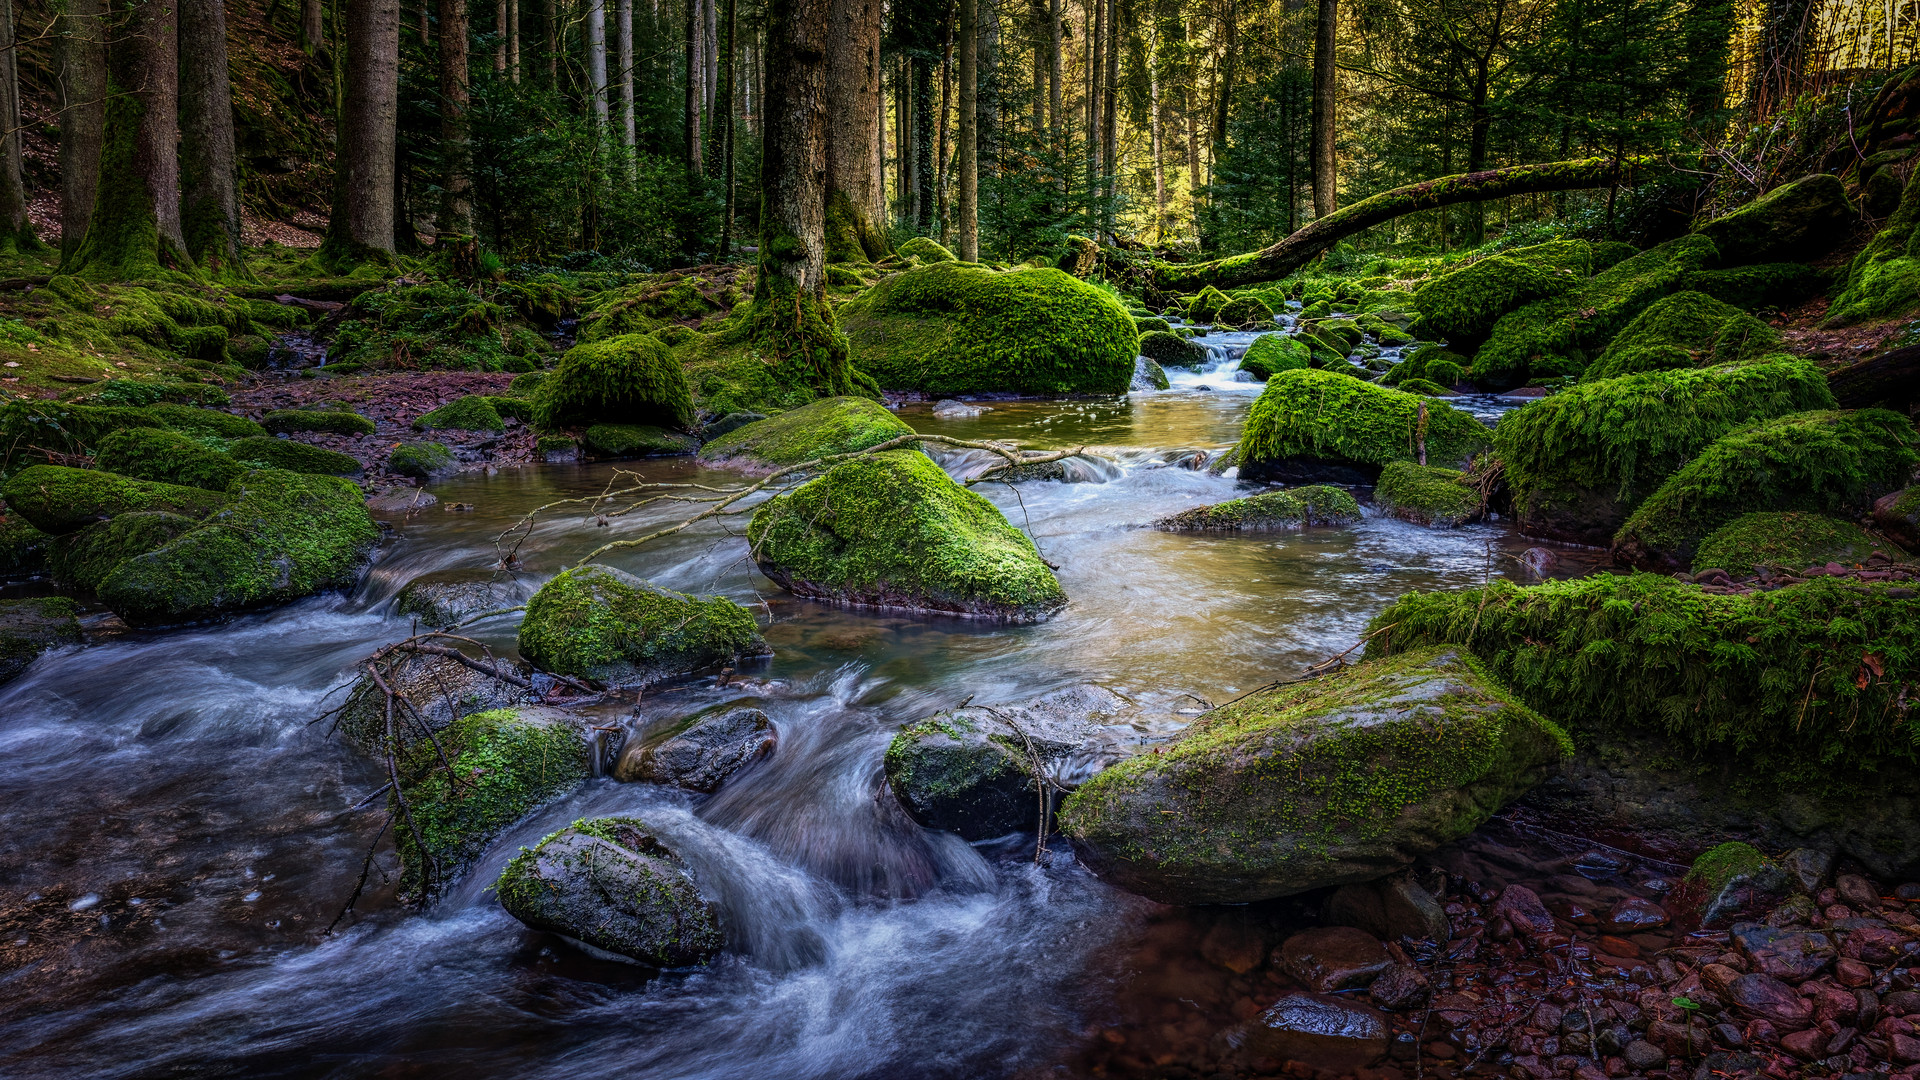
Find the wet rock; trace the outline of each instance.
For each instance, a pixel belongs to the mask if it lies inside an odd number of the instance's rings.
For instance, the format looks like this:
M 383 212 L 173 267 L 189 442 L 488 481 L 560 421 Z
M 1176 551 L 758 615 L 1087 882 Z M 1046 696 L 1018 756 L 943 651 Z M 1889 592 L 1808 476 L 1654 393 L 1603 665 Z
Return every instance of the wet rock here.
M 614 776 L 619 780 L 666 784 L 701 792 L 714 792 L 732 775 L 775 749 L 778 734 L 766 713 L 754 707 L 722 708 L 693 718 L 662 740 L 638 743 L 624 750 Z
M 1098 738 L 1101 729 L 1131 705 L 1127 700 L 1101 686 L 1086 683 L 1049 694 L 1021 706 L 972 706 L 926 719 L 903 729 L 887 748 L 884 765 L 890 788 L 912 817 L 926 827 L 951 831 L 972 842 L 1037 829 L 1039 809 L 1038 783 L 1043 776 L 1055 783 L 1075 783 L 1122 756 L 1116 744 Z
M 419 488 L 398 488 L 370 497 L 366 501 L 366 508 L 372 512 L 402 513 L 424 509 L 437 504 L 439 500 L 436 496 Z
M 1873 966 L 1889 966 L 1914 953 L 1913 939 L 1906 933 L 1884 926 L 1862 926 L 1847 930 L 1841 949 L 1843 955 Z
M 1343 926 L 1318 928 L 1293 935 L 1282 944 L 1275 957 L 1275 965 L 1312 990 L 1323 994 L 1368 985 L 1393 964 L 1379 940 L 1363 930 Z
M 530 703 L 531 695 L 525 690 L 467 666 L 450 657 L 416 653 L 391 663 L 383 678 L 404 703 L 396 702 L 392 734 L 399 749 L 410 748 L 430 731 L 436 734 L 466 715 Z M 382 754 L 387 738 L 386 692 L 364 674 L 350 692 L 338 718 L 338 731 L 368 753 Z M 526 666 L 498 657 L 492 662 L 519 677 L 528 675 Z
M 1508 886 L 1501 894 L 1490 915 L 1505 919 L 1518 932 L 1529 937 L 1538 938 L 1558 932 L 1553 917 L 1539 897 L 1532 889 L 1518 884 Z
M 1395 941 L 1407 938 L 1417 941 L 1429 940 L 1444 943 L 1451 937 L 1451 927 L 1446 913 L 1433 895 L 1407 875 L 1398 875 L 1374 881 L 1341 886 L 1329 897 L 1323 919 L 1330 924 L 1356 927 L 1384 940 Z
M 1710 1038 L 1705 1030 L 1686 1024 L 1657 1021 L 1648 1026 L 1647 1039 L 1661 1049 L 1667 1056 L 1689 1058 L 1708 1052 L 1711 1048 Z
M 745 410 L 736 410 L 725 414 L 706 424 L 701 430 L 701 436 L 704 441 L 710 442 L 759 420 L 767 419 L 766 414 Z
M 933 416 L 944 419 L 968 419 L 978 417 L 989 411 L 989 407 L 970 404 L 956 399 L 944 399 L 937 401 L 933 409 Z
M 1356 524 L 1363 519 L 1360 507 L 1351 494 L 1339 488 L 1320 485 L 1266 493 L 1190 509 L 1155 522 L 1157 528 L 1178 531 L 1195 530 L 1248 531 L 1299 529 L 1310 526 L 1339 526 Z
M 1812 1016 L 1812 1006 L 1790 986 L 1776 977 L 1760 973 L 1753 973 L 1739 976 L 1729 988 L 1729 997 L 1735 1009 L 1748 1018 L 1767 1021 L 1784 1030 L 1798 1030 L 1807 1026 Z
M 1831 174 L 1815 174 L 1777 188 L 1758 199 L 1697 227 L 1696 233 L 1712 241 L 1726 267 L 1775 262 L 1801 262 L 1831 249 L 1849 234 L 1859 213 L 1848 200 L 1843 181 Z
M 1812 922 L 1819 910 L 1810 897 L 1803 895 L 1796 895 L 1770 910 L 1763 921 L 1769 926 L 1784 927 Z
M 1854 874 L 1843 874 L 1835 879 L 1835 887 L 1842 900 L 1853 907 L 1856 911 L 1871 912 L 1878 908 L 1880 895 L 1879 890 L 1865 878 Z
M 0 683 L 5 683 L 19 676 L 43 652 L 62 645 L 78 644 L 83 638 L 74 601 L 63 597 L 39 597 L 13 600 L 0 600 Z
M 1616 903 L 1606 916 L 1606 925 L 1617 932 L 1640 932 L 1660 929 L 1668 924 L 1670 918 L 1666 910 L 1658 905 L 1639 897 L 1628 897 Z
M 719 952 L 723 940 L 713 907 L 705 900 L 685 863 L 659 840 L 645 822 L 634 818 L 604 818 L 580 821 L 543 839 L 537 847 L 523 851 L 508 864 L 494 887 L 503 907 L 528 926 L 560 934 L 593 952 L 669 968 L 703 964 Z
M 1265 960 L 1270 939 L 1259 928 L 1234 920 L 1223 920 L 1209 930 L 1200 942 L 1200 954 L 1209 962 L 1237 975 L 1244 974 L 1258 967 Z
M 1809 895 L 1817 893 L 1832 870 L 1835 859 L 1832 852 L 1819 849 L 1802 847 L 1788 852 L 1779 860 L 1782 867 L 1792 879 L 1795 886 L 1801 891 Z
M 1560 561 L 1559 556 L 1552 550 L 1540 547 L 1531 547 L 1521 554 L 1521 563 L 1536 575 L 1543 576 L 1558 565 Z
M 424 626 L 436 629 L 451 628 L 476 615 L 521 604 L 533 591 L 512 574 L 473 568 L 438 571 L 421 575 L 409 581 L 395 598 L 395 615 L 417 617 Z
M 1644 1039 L 1637 1039 L 1627 1044 L 1623 1051 L 1622 1056 L 1629 1067 L 1638 1071 L 1648 1071 L 1666 1066 L 1668 1055 L 1664 1049 Z
M 1488 430 L 1468 414 L 1433 399 L 1380 386 L 1333 371 L 1298 369 L 1275 373 L 1249 413 L 1238 446 L 1241 479 L 1301 483 L 1373 483 L 1386 463 L 1419 459 L 1421 449 L 1404 436 L 1409 431 L 1424 430 L 1425 457 L 1430 465 L 1460 469 L 1489 443 Z
M 1837 951 L 1831 938 L 1824 933 L 1789 931 L 1752 923 L 1739 923 L 1732 928 L 1733 941 L 1755 970 L 1763 974 L 1796 983 L 1813 976 L 1826 969 L 1836 959 Z
M 1920 488 L 1911 487 L 1882 496 L 1874 502 L 1872 518 L 1876 528 L 1908 551 L 1920 551 Z
M 1141 355 L 1136 358 L 1136 365 L 1129 389 L 1134 391 L 1157 390 L 1169 389 L 1170 381 L 1163 368 L 1151 358 Z
M 700 450 L 701 464 L 761 475 L 831 455 L 855 452 L 912 434 L 912 429 L 876 401 L 857 397 L 833 397 L 752 422 L 713 436 Z
M 1371 1000 L 1382 1008 L 1397 1011 L 1409 1010 L 1426 1002 L 1431 997 L 1431 987 L 1428 979 L 1418 968 L 1410 964 L 1394 963 L 1368 986 L 1368 994 Z
M 541 670 L 623 686 L 643 685 L 749 656 L 770 654 L 752 613 L 725 597 L 688 595 L 664 589 L 623 571 L 593 563 L 560 572 L 531 597 L 517 637 L 520 654 Z
M 1513 701 L 1450 648 L 1416 651 L 1254 694 L 1214 711 L 1157 752 L 1139 755 L 1098 774 L 1067 799 L 1060 821 L 1095 870 L 1117 885 L 1169 903 L 1243 902 L 1377 878 L 1466 833 L 1553 767 L 1568 750 L 1564 732 Z
M 1250 1055 L 1295 1060 L 1328 1072 L 1348 1072 L 1369 1067 L 1387 1055 L 1389 1031 L 1384 1015 L 1369 1006 L 1327 995 L 1297 992 L 1284 996 L 1247 1026 L 1246 1048 Z

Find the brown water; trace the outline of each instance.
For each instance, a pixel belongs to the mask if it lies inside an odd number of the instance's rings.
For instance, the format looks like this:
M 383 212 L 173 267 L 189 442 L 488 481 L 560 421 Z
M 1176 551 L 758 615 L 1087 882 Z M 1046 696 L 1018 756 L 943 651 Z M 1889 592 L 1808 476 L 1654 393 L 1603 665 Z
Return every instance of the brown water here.
M 361 589 L 205 628 L 136 634 L 50 655 L 0 692 L 0 905 L 0 1073 L 10 1076 L 323 1075 L 962 1077 L 1084 1073 L 1102 1030 L 1131 1022 L 1139 987 L 1179 981 L 1167 948 L 1223 916 L 1162 909 L 1104 886 L 1061 853 L 1036 866 L 1030 837 L 974 846 L 914 826 L 883 792 L 880 754 L 898 726 L 967 699 L 1016 702 L 1068 683 L 1099 680 L 1149 705 L 1149 732 L 1350 647 L 1371 614 L 1401 592 L 1531 577 L 1516 558 L 1529 544 L 1490 526 L 1435 532 L 1372 516 L 1354 528 L 1259 536 L 1183 536 L 1140 527 L 1160 516 L 1236 494 L 1235 482 L 1176 464 L 1232 443 L 1254 389 L 1212 372 L 1216 386 L 1093 402 L 997 404 L 979 418 L 944 420 L 918 405 L 902 415 L 927 433 L 1115 448 L 1103 482 L 980 486 L 1060 569 L 1070 606 L 1047 624 L 1022 627 L 827 606 L 782 596 L 746 562 L 742 516 L 608 560 L 670 588 L 724 593 L 759 610 L 777 655 L 726 688 L 709 679 L 604 708 L 635 730 L 719 701 L 756 698 L 781 729 L 776 754 L 711 799 L 600 779 L 504 835 L 461 889 L 426 913 L 397 908 L 381 875 L 338 933 L 322 934 L 350 892 L 382 811 L 353 808 L 382 781 L 372 763 L 310 721 L 359 656 L 409 631 L 386 611 L 401 584 L 427 570 L 492 564 L 496 535 L 531 506 L 604 489 L 611 466 L 546 466 L 464 476 L 434 487 L 442 505 L 400 519 Z M 658 975 L 586 958 L 507 917 L 483 888 L 513 851 L 581 815 L 644 813 L 717 891 L 732 949 L 708 971 Z M 609 523 L 570 513 L 543 523 L 521 552 L 530 585 L 609 538 L 636 535 L 685 513 L 669 502 Z M 741 480 L 682 460 L 630 464 L 649 480 L 731 485 Z M 515 616 L 483 624 L 475 636 L 510 651 Z M 1561 572 L 1583 570 L 1592 558 L 1567 551 Z M 1205 1025 L 1226 1016 L 1210 996 Z

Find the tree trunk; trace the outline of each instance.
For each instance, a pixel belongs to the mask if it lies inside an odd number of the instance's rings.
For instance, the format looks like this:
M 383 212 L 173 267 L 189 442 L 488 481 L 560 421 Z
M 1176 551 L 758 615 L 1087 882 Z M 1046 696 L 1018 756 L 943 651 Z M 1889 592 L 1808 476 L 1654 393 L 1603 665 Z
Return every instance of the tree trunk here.
M 1086 183 L 1088 195 L 1091 229 L 1097 232 L 1098 224 L 1092 213 L 1098 198 L 1101 163 L 1100 118 L 1100 84 L 1104 61 L 1104 15 L 1101 0 L 1086 0 L 1085 24 L 1086 56 L 1086 94 L 1084 124 L 1086 144 Z
M 371 257 L 387 261 L 394 250 L 396 219 L 395 129 L 398 85 L 398 41 L 400 17 L 399 0 L 347 0 L 344 11 L 346 63 L 342 104 L 337 133 L 335 197 L 323 257 L 334 267 L 350 266 Z
M 1048 77 L 1048 145 L 1057 152 L 1062 149 L 1063 126 L 1062 47 L 1062 0 L 1048 0 L 1047 53 Z
M 1337 210 L 1336 83 L 1335 48 L 1339 0 L 1319 0 L 1314 56 L 1311 138 L 1312 183 L 1316 217 L 1329 216 Z
M 909 73 L 911 60 L 903 54 L 898 57 L 893 80 L 894 99 L 896 178 L 895 205 L 900 220 L 904 223 L 912 221 L 911 201 L 912 197 L 910 131 Z
M 594 119 L 596 132 L 603 137 L 608 133 L 608 85 L 605 8 L 604 0 L 588 0 L 584 28 L 590 100 L 590 111 Z M 443 5 L 450 0 L 441 0 Z
M 881 0 L 828 0 L 831 23 L 827 36 L 827 193 L 826 240 L 828 261 L 861 263 L 882 258 L 892 250 L 885 224 L 884 188 L 877 183 L 873 163 L 876 131 L 885 124 L 880 110 L 881 36 L 883 9 Z
M 184 0 L 178 6 L 179 34 L 180 123 L 179 166 L 181 175 L 182 227 L 188 257 L 214 277 L 250 277 L 241 256 L 241 225 L 236 170 L 235 136 L 223 0 Z
M 1238 0 L 1227 0 L 1222 28 L 1225 39 L 1219 74 L 1212 128 L 1211 150 L 1215 161 L 1221 148 L 1225 146 L 1234 86 L 1237 76 L 1238 48 Z
M 832 31 L 831 0 L 767 0 L 766 111 L 763 128 L 761 232 L 752 319 L 753 338 L 782 390 L 835 394 L 852 393 L 846 338 L 837 329 L 825 292 L 825 228 L 828 84 L 827 38 Z
M 1048 0 L 1029 0 L 1033 62 L 1033 81 L 1032 126 L 1036 145 L 1043 145 L 1047 137 L 1048 66 L 1047 57 L 1047 43 L 1049 39 L 1047 21 L 1049 8 Z
M 941 69 L 941 81 L 936 138 L 935 230 L 942 245 L 951 243 L 948 187 L 949 181 L 949 117 L 952 101 L 952 65 L 953 39 L 950 31 L 944 41 Z
M 1149 83 L 1150 141 L 1155 192 L 1154 245 L 1160 245 L 1165 243 L 1167 199 L 1163 147 L 1163 136 L 1160 97 L 1158 31 L 1156 27 L 1153 33 L 1154 38 L 1149 56 Z
M 617 83 L 620 106 L 620 120 L 619 124 L 621 143 L 627 154 L 626 168 L 630 182 L 634 176 L 635 163 L 633 157 L 637 143 L 637 123 L 635 115 L 633 13 L 633 0 L 616 0 Z
M 512 82 L 517 85 L 521 80 L 521 37 L 519 0 L 509 0 L 508 27 L 508 56 L 510 77 Z
M 1623 163 L 1610 156 L 1572 161 L 1511 167 L 1472 174 L 1442 177 L 1386 191 L 1320 218 L 1277 243 L 1259 251 L 1198 264 L 1156 264 L 1151 275 L 1151 286 L 1161 295 L 1192 293 L 1208 285 L 1222 289 L 1285 278 L 1346 237 L 1406 214 L 1457 204 L 1523 194 L 1606 187 L 1634 171 L 1658 167 L 1657 158 L 1629 158 Z
M 560 25 L 559 0 L 545 0 L 544 11 L 544 42 L 546 53 L 547 89 L 556 92 L 560 89 L 559 74 L 560 48 Z
M 934 130 L 932 72 L 930 65 L 923 56 L 913 63 L 913 83 L 912 88 L 915 183 L 914 206 L 915 226 L 920 235 L 932 233 L 934 202 Z
M 165 0 L 134 0 L 121 9 L 121 20 L 108 44 L 108 90 L 99 181 L 88 230 L 73 257 L 71 271 L 106 280 L 156 279 L 165 270 L 191 270 L 180 219 L 176 11 Z
M 701 16 L 699 0 L 685 0 L 684 49 L 686 81 L 684 90 L 683 115 L 685 130 L 685 155 L 689 177 L 697 177 L 703 172 L 702 151 L 702 122 L 701 111 L 703 92 L 700 84 L 704 68 L 702 36 L 704 23 Z
M 732 255 L 732 237 L 735 221 L 737 195 L 735 133 L 738 92 L 735 59 L 737 43 L 737 0 L 726 0 L 722 29 L 721 73 L 725 82 L 720 104 L 721 136 L 721 151 L 724 156 L 723 182 L 724 200 L 721 238 L 718 247 L 717 261 L 730 262 Z M 629 107 L 629 122 L 631 132 L 632 114 Z
M 317 54 L 324 43 L 323 17 L 325 8 L 325 0 L 301 0 L 301 42 L 303 51 L 310 55 Z
M 705 52 L 705 62 L 702 82 L 705 114 L 710 119 L 715 115 L 716 105 L 718 57 L 717 9 L 713 0 L 701 0 L 703 16 L 702 41 Z
M 101 0 L 66 0 L 62 33 L 55 37 L 55 80 L 60 102 L 61 254 L 63 263 L 70 259 L 85 235 L 95 200 L 101 160 L 106 86 L 106 58 Z
M 507 71 L 508 56 L 507 31 L 508 9 L 508 0 L 495 0 L 495 36 L 493 66 L 496 76 L 504 76 Z
M 21 138 L 22 128 L 15 30 L 13 17 L 12 0 L 0 0 L 0 123 L 7 125 L 0 133 L 0 251 L 37 250 L 43 247 L 36 237 L 30 223 L 24 183 Z
M 1107 0 L 1106 12 L 1108 48 L 1101 127 L 1103 175 L 1103 195 L 1111 199 L 1117 190 L 1118 160 L 1117 149 L 1120 37 L 1120 26 L 1117 11 L 1119 0 Z M 1113 204 L 1108 202 L 1103 213 L 1105 232 L 1110 236 L 1114 233 Z
M 455 276 L 470 279 L 478 275 L 477 248 L 475 243 L 472 198 L 472 155 L 467 116 L 470 100 L 466 0 L 439 0 L 439 75 L 443 196 L 436 245 L 448 251 Z
M 958 259 L 967 262 L 979 262 L 978 183 L 979 110 L 978 105 L 979 0 L 959 0 L 959 26 L 960 48 L 959 73 L 958 190 Z

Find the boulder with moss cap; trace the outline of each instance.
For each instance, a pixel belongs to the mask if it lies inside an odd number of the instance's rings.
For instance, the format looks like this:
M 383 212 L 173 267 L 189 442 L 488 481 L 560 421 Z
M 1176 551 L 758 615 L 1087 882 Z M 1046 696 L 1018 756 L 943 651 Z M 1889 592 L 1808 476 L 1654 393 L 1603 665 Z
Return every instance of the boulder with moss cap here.
M 1695 233 L 1711 240 L 1727 265 L 1782 262 L 1801 262 L 1829 251 L 1847 238 L 1858 220 L 1858 210 L 1849 202 L 1842 179 L 1830 173 L 1818 173 L 1782 186 L 1729 213 L 1699 226 Z
M 544 671 L 622 686 L 646 686 L 664 679 L 731 662 L 740 657 L 770 654 L 752 613 L 726 597 L 690 595 L 664 589 L 624 571 L 595 563 L 561 571 L 530 597 L 517 639 L 522 656 Z
M 845 396 L 826 399 L 740 426 L 709 441 L 700 450 L 701 464 L 759 475 L 832 455 L 856 452 L 913 433 L 913 429 L 877 402 L 864 398 Z
M 1144 356 L 1163 367 L 1196 368 L 1205 364 L 1209 356 L 1206 348 L 1173 332 L 1163 331 L 1150 331 L 1141 335 L 1137 344 L 1139 355 Z
M 680 430 L 692 430 L 695 421 L 691 392 L 682 369 L 658 338 L 645 334 L 628 334 L 576 345 L 562 356 L 559 365 L 534 390 L 533 421 L 541 429 L 598 423 L 649 424 Z
M 1157 521 L 1155 527 L 1166 530 L 1255 531 L 1299 529 L 1310 526 L 1337 526 L 1354 524 L 1363 519 L 1359 504 L 1351 494 L 1342 489 L 1323 485 L 1314 485 L 1255 495 L 1190 509 Z
M 363 472 L 360 462 L 351 456 L 305 443 L 284 439 L 260 436 L 238 439 L 229 444 L 227 453 L 237 461 L 250 466 L 282 469 L 293 472 L 351 477 Z
M 162 511 L 201 519 L 226 502 L 225 494 L 197 488 L 134 479 L 107 472 L 41 464 L 21 471 L 7 482 L 3 491 L 9 507 L 39 530 L 50 535 L 62 535 L 124 513 L 139 511 Z
M 1464 349 L 1486 338 L 1500 318 L 1530 302 L 1569 291 L 1578 279 L 1574 274 L 1494 255 L 1431 279 L 1415 291 L 1414 302 L 1419 311 L 1418 325 L 1421 335 L 1443 338 Z
M 1344 374 L 1317 370 L 1288 370 L 1273 376 L 1250 410 L 1237 448 L 1241 479 L 1300 482 L 1371 483 L 1384 465 L 1397 460 L 1417 460 L 1423 452 L 1430 463 L 1461 468 L 1490 442 L 1488 429 L 1468 414 L 1420 396 L 1371 384 Z
M 1240 363 L 1240 370 L 1263 382 L 1282 371 L 1311 367 L 1311 348 L 1294 337 L 1278 333 L 1267 333 L 1260 336 L 1249 346 Z
M 1765 566 L 1796 572 L 1811 565 L 1825 566 L 1829 561 L 1851 566 L 1865 562 L 1881 543 L 1871 534 L 1853 523 L 1814 513 L 1764 511 L 1741 515 L 1705 536 L 1694 553 L 1692 569 L 1697 573 L 1710 569 L 1721 569 L 1736 577 L 1747 577 Z
M 199 441 L 177 432 L 160 428 L 127 428 L 108 434 L 97 443 L 94 464 L 97 469 L 140 479 L 222 492 L 248 468 L 226 453 L 211 449 Z
M 1699 366 L 1754 359 L 1777 351 L 1781 336 L 1773 328 L 1737 308 L 1699 292 L 1682 291 L 1655 302 L 1626 326 L 1581 377 L 1588 381 L 1645 371 Z
M 72 600 L 64 597 L 34 597 L 21 599 L 0 600 L 0 683 L 8 682 L 17 677 L 40 655 L 51 648 L 80 643 L 84 638 L 77 617 L 78 609 Z
M 1428 649 L 1261 691 L 1210 712 L 1156 753 L 1137 756 L 1100 772 L 1068 797 L 1060 813 L 1060 824 L 1101 877 L 1123 888 L 1166 903 L 1243 903 L 1381 877 L 1466 834 L 1550 773 L 1573 750 L 1567 735 L 1492 681 L 1462 649 Z
M 1466 482 L 1466 474 L 1460 471 L 1401 461 L 1383 467 L 1374 494 L 1376 507 L 1389 515 L 1416 525 L 1438 528 L 1453 528 L 1479 519 L 1487 509 L 1481 493 Z
M 921 452 L 895 450 L 842 462 L 803 486 L 771 499 L 755 511 L 748 528 L 749 548 L 761 572 L 795 595 L 853 604 L 983 616 L 1015 622 L 1039 622 L 1057 612 L 1067 601 L 1058 581 L 1026 535 L 1015 529 L 992 503 L 957 483 Z

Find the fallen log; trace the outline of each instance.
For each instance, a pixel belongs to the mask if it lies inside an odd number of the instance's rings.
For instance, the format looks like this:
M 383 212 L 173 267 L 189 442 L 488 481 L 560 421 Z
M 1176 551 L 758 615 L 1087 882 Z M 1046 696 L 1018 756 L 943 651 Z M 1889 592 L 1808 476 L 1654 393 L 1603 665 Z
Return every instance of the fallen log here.
M 1828 378 L 1829 387 L 1840 407 L 1850 409 L 1877 407 L 1889 408 L 1902 412 L 1911 412 L 1920 394 L 1920 345 L 1896 348 L 1829 373 Z

